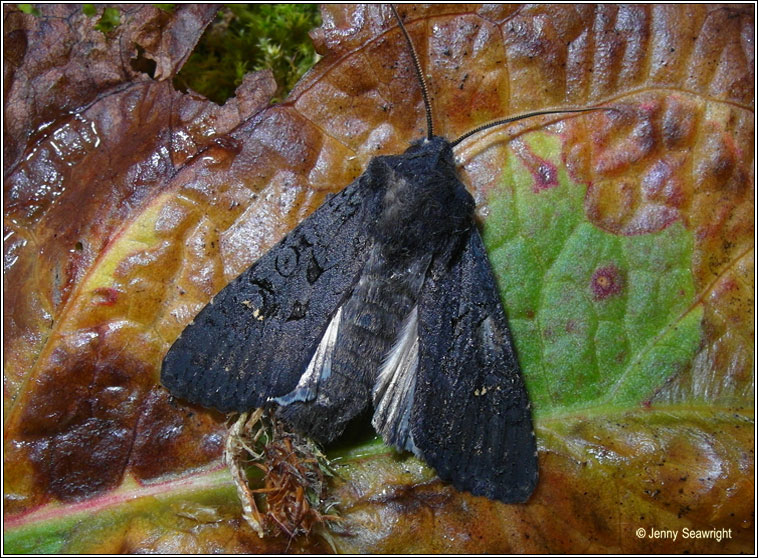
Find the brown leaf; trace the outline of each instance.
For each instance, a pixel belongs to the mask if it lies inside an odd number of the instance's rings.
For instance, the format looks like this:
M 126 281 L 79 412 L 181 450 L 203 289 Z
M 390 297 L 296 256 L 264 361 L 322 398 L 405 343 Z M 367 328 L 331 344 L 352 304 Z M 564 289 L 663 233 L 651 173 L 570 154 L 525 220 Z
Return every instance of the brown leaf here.
M 180 5 L 170 14 L 150 5 L 116 5 L 120 12 L 121 22 L 113 32 L 106 34 L 94 28 L 100 17 L 87 17 L 80 5 L 54 4 L 44 6 L 39 16 L 22 13 L 13 4 L 5 4 L 4 8 L 4 73 L 5 95 L 4 131 L 6 139 L 4 150 L 6 165 L 16 162 L 26 147 L 45 134 L 44 130 L 119 85 L 149 80 L 149 76 L 134 70 L 138 58 L 143 56 L 156 61 L 155 79 L 162 80 L 172 77 L 187 59 L 206 25 L 212 20 L 217 8 L 211 5 Z
M 56 525 L 56 548 L 74 552 L 285 550 L 290 541 L 259 541 L 242 522 L 218 460 L 225 427 L 220 415 L 170 400 L 157 382 L 161 359 L 174 339 L 210 297 L 269 248 L 331 193 L 341 190 L 377 154 L 399 152 L 425 132 L 421 101 L 406 47 L 385 6 L 328 6 L 314 40 L 324 57 L 282 105 L 266 107 L 275 87 L 269 74 L 250 75 L 224 108 L 172 89 L 169 80 L 194 45 L 211 11 L 186 4 L 167 15 L 147 6 L 121 8 L 130 23 L 105 36 L 74 8 L 45 5 L 40 19 L 5 8 L 6 52 L 6 138 L 5 211 L 5 531 L 18 541 L 35 540 L 36 526 Z M 620 237 L 649 234 L 681 222 L 693 238 L 694 307 L 703 307 L 702 342 L 690 364 L 679 371 L 643 407 L 596 409 L 590 414 L 554 409 L 538 422 L 542 476 L 537 493 L 527 506 L 508 506 L 463 494 L 431 481 L 434 475 L 415 460 L 386 456 L 347 461 L 339 487 L 347 532 L 334 543 L 342 550 L 593 552 L 752 552 L 753 444 L 752 426 L 753 362 L 753 11 L 747 6 L 401 6 L 431 85 L 438 133 L 452 138 L 492 118 L 543 108 L 612 105 L 620 112 L 532 120 L 479 135 L 461 145 L 462 173 L 485 214 L 496 209 L 497 182 L 513 152 L 537 171 L 548 167 L 528 150 L 525 135 L 539 129 L 560 140 L 560 158 L 574 183 L 587 186 L 584 211 L 593 226 Z M 637 528 L 734 528 L 730 541 L 651 542 L 634 537 Z M 138 44 L 156 63 L 156 81 L 130 67 Z M 425 525 L 424 535 L 407 530 L 410 525 Z
M 338 551 L 352 553 L 452 552 L 461 553 L 623 553 L 628 554 L 672 552 L 702 553 L 718 546 L 726 554 L 752 546 L 752 476 L 754 453 L 743 450 L 753 444 L 752 415 L 690 410 L 641 411 L 595 416 L 579 413 L 540 422 L 540 482 L 528 505 L 505 505 L 458 492 L 415 469 L 416 465 L 388 454 L 357 460 L 339 469 L 342 480 L 336 489 L 343 512 L 343 529 L 349 534 L 337 540 Z M 723 539 L 684 538 L 684 532 L 700 532 L 721 529 Z M 665 529 L 679 532 L 678 540 L 655 538 L 652 529 Z M 635 534 L 642 527 L 645 536 Z

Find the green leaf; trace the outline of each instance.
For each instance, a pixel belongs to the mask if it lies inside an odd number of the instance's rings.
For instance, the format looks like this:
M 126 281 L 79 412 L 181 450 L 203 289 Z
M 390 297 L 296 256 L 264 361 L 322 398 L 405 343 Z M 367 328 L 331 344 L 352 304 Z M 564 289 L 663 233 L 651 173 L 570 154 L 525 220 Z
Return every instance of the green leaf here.
M 525 377 L 537 416 L 601 405 L 637 405 L 649 399 L 662 384 L 691 361 L 701 337 L 702 306 L 693 304 L 695 290 L 690 265 L 693 248 L 692 234 L 678 221 L 656 233 L 625 236 L 608 233 L 589 222 L 583 206 L 587 186 L 574 183 L 560 164 L 561 139 L 543 132 L 527 135 L 508 155 L 499 185 L 490 192 L 491 214 L 485 223 L 484 235 L 509 318 Z
M 198 474 L 189 482 L 169 482 L 140 487 L 128 487 L 88 501 L 86 505 L 53 507 L 24 518 L 5 532 L 4 551 L 8 553 L 103 553 L 130 552 L 129 547 L 111 545 L 133 542 L 135 548 L 157 552 L 169 551 L 172 541 L 180 540 L 192 530 L 193 538 L 205 530 L 229 532 L 239 528 L 234 519 L 239 507 L 236 492 L 227 471 L 223 469 Z

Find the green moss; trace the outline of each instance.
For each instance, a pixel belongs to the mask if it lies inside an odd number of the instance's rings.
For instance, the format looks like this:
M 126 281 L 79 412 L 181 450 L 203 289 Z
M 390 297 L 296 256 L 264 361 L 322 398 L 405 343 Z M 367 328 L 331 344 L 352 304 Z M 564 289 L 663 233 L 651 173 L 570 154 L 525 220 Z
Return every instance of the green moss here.
M 308 32 L 320 24 L 320 15 L 316 5 L 304 4 L 233 4 L 220 8 L 215 20 L 205 32 L 192 55 L 175 79 L 175 86 L 182 90 L 191 89 L 222 105 L 233 94 L 247 73 L 264 69 L 271 69 L 278 85 L 275 100 L 283 99 L 300 78 L 317 60 Z
M 120 12 L 118 8 L 109 7 L 104 9 L 103 14 L 98 22 L 95 26 L 95 29 L 97 29 L 104 33 L 106 33 L 116 28 L 120 23 Z
M 35 7 L 31 4 L 16 4 L 16 6 L 21 12 L 32 15 L 36 16 L 40 16 L 40 11 Z
M 121 22 L 121 14 L 119 8 L 109 7 L 105 7 L 100 18 L 94 27 L 97 30 L 105 34 L 106 34 L 118 27 Z M 98 15 L 99 11 L 98 6 L 91 4 L 82 4 L 82 11 L 86 17 L 94 17 Z

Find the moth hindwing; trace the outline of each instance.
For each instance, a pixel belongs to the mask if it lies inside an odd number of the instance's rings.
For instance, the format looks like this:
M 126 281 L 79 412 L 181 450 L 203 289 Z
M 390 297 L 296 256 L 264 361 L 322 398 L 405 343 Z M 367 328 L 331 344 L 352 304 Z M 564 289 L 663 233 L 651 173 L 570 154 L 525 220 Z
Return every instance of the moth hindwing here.
M 374 157 L 360 177 L 325 203 L 215 297 L 178 338 L 164 359 L 161 381 L 176 396 L 223 411 L 244 411 L 269 406 L 284 422 L 323 444 L 338 438 L 353 419 L 367 411 L 384 441 L 400 450 L 410 451 L 436 469 L 440 477 L 462 490 L 509 503 L 528 500 L 537 482 L 537 459 L 529 403 L 503 309 L 482 240 L 474 222 L 474 201 L 456 174 L 451 142 L 430 133 L 414 143 L 401 155 Z

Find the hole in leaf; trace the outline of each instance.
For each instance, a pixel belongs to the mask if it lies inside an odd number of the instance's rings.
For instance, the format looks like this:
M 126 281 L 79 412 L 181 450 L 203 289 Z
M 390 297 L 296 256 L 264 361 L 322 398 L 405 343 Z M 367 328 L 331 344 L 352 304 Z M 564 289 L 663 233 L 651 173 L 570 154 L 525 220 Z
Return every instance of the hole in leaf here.
M 155 61 L 147 57 L 143 48 L 138 45 L 137 48 L 137 56 L 130 60 L 130 64 L 133 70 L 146 74 L 153 78 L 155 77 L 155 72 L 157 65 Z

